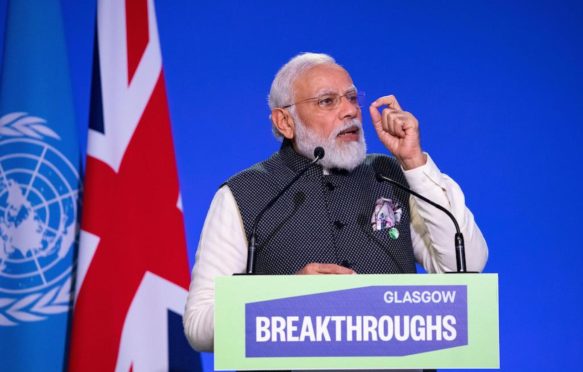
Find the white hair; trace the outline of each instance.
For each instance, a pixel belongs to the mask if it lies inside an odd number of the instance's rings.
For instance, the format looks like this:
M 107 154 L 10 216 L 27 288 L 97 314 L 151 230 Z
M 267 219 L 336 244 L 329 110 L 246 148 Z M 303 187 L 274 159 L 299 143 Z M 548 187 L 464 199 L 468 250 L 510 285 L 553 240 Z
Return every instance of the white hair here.
M 365 160 L 367 147 L 362 128 L 362 123 L 360 119 L 355 118 L 345 120 L 342 126 L 335 129 L 327 138 L 321 137 L 314 131 L 305 125 L 295 113 L 291 115 L 294 117 L 297 152 L 305 157 L 309 159 L 314 159 L 314 148 L 321 146 L 325 151 L 325 157 L 320 161 L 320 165 L 325 169 L 329 169 L 336 168 L 351 171 L 361 164 Z M 358 141 L 351 141 L 344 143 L 337 141 L 338 134 L 343 131 L 353 127 L 358 127 Z
M 293 104 L 294 94 L 293 85 L 297 78 L 305 71 L 315 66 L 323 64 L 336 64 L 335 60 L 329 55 L 318 53 L 302 53 L 292 58 L 283 66 L 280 69 L 275 76 L 271 86 L 270 92 L 268 96 L 268 102 L 270 110 Z M 272 121 L 272 131 L 276 138 L 281 139 L 283 136 Z M 295 112 L 293 105 L 290 109 L 293 115 Z

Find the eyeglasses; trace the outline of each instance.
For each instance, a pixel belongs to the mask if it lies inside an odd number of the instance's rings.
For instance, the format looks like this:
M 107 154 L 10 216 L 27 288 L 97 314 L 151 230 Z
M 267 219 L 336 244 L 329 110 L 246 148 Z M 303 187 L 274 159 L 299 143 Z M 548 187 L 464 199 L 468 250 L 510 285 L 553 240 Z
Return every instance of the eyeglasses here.
M 360 107 L 360 103 L 364 100 L 365 95 L 364 92 L 350 91 L 342 95 L 335 93 L 330 93 L 319 96 L 306 99 L 281 107 L 283 109 L 289 108 L 289 107 L 303 103 L 310 102 L 316 102 L 320 109 L 329 111 L 336 109 L 340 104 L 342 98 L 344 97 L 351 104 Z

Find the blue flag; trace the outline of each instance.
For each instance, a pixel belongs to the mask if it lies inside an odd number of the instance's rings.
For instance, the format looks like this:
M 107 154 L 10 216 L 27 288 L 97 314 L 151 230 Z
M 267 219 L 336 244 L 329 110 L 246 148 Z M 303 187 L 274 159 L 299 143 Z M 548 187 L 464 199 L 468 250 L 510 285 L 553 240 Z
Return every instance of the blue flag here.
M 72 304 L 72 274 L 76 252 L 79 209 L 78 200 L 80 189 L 80 160 L 60 3 L 58 0 L 10 0 L 7 11 L 4 52 L 0 77 L 0 369 L 4 371 L 62 371 L 66 365 L 67 336 Z

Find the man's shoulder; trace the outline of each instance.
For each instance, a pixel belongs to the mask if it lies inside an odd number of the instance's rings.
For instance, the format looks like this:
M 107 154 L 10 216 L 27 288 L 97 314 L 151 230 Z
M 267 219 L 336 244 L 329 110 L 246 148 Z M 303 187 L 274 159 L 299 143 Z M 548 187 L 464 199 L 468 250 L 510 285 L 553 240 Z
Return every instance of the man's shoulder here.
M 394 157 L 382 154 L 374 153 L 372 154 L 367 154 L 364 164 L 368 167 L 372 167 L 375 172 L 380 172 L 389 170 L 393 171 L 401 168 L 398 162 Z
M 403 184 L 408 185 L 403 171 L 397 159 L 391 156 L 380 154 L 369 154 L 366 158 L 364 164 L 376 174 L 381 174 L 387 176 L 396 180 Z
M 281 160 L 279 154 L 276 152 L 267 159 L 257 163 L 235 174 L 228 179 L 224 184 L 231 184 L 235 182 L 240 182 L 245 179 L 245 183 L 258 183 L 267 181 L 270 177 L 270 175 L 274 168 L 281 164 Z

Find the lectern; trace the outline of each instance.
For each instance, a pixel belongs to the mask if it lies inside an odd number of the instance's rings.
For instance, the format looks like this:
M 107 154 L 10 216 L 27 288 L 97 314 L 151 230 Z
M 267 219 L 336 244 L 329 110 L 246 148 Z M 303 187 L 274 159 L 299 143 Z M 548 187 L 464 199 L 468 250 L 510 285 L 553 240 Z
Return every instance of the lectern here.
M 485 368 L 499 368 L 498 278 L 496 274 L 402 274 L 396 275 L 318 275 L 272 276 L 258 275 L 221 277 L 216 279 L 215 328 L 215 370 L 359 369 Z

